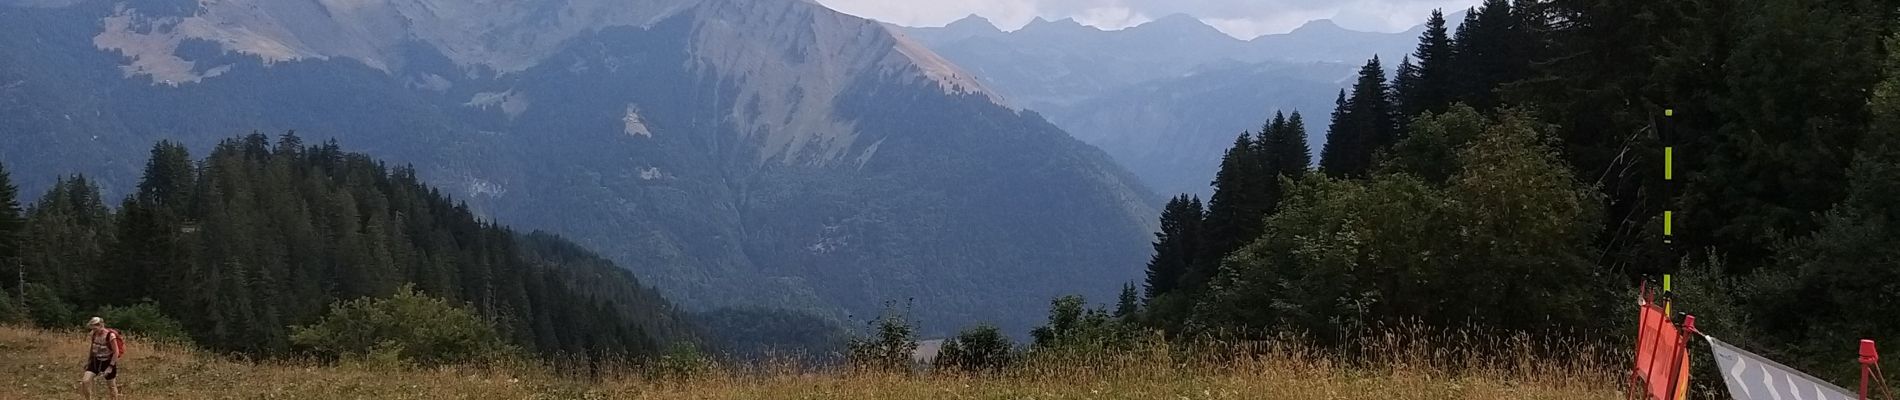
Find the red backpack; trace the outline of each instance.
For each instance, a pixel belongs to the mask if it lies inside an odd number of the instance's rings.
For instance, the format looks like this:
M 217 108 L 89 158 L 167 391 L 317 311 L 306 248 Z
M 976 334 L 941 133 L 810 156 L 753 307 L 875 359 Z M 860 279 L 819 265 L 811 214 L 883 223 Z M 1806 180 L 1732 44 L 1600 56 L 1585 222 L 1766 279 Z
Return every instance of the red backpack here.
M 105 330 L 109 342 L 114 351 L 115 359 L 123 358 L 125 354 L 125 347 L 123 337 L 121 333 L 114 329 L 106 328 Z

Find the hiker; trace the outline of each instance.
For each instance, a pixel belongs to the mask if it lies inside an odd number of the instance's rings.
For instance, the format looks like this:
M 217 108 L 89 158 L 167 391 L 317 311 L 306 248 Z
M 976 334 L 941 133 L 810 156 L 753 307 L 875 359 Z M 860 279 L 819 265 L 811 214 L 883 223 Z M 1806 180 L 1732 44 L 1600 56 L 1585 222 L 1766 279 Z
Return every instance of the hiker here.
M 124 353 L 123 341 L 119 332 L 106 327 L 102 318 L 93 316 L 87 323 L 90 328 L 89 339 L 90 345 L 87 361 L 84 365 L 84 372 L 79 383 L 84 398 L 92 399 L 93 378 L 102 377 L 109 385 L 111 398 L 116 398 L 120 395 L 116 379 L 120 371 L 119 362 Z

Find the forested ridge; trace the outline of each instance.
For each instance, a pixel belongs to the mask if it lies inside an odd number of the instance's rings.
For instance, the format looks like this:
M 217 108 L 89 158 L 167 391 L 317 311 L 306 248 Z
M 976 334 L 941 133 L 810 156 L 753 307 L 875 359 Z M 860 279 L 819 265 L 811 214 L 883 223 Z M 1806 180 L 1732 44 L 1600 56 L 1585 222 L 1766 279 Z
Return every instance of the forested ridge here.
M 1349 346 L 1363 336 L 1400 326 L 1611 341 L 1629 333 L 1632 298 L 1640 282 L 1675 273 L 1679 310 L 1696 314 L 1703 330 L 1828 377 L 1849 377 L 1857 371 L 1849 360 L 1857 338 L 1900 338 L 1899 304 L 1891 294 L 1900 291 L 1900 207 L 1900 130 L 1900 59 L 1893 55 L 1896 2 L 1863 0 L 1668 1 L 1488 0 L 1452 30 L 1441 12 L 1431 13 L 1415 53 L 1400 60 L 1369 59 L 1352 88 L 1339 93 L 1328 138 L 1314 169 L 1298 116 L 1276 117 L 1256 132 L 1243 133 L 1223 158 L 1211 198 L 1176 196 L 1164 209 L 1141 291 L 1130 284 L 1114 310 L 1086 308 L 1077 298 L 1059 299 L 1034 348 L 1045 347 L 1044 332 L 1068 332 L 1096 343 L 1123 343 L 1132 331 L 1159 330 L 1174 338 L 1273 339 L 1292 334 L 1324 345 Z M 1663 243 L 1663 210 L 1674 211 L 1673 243 Z M 1673 181 L 1664 181 L 1664 146 L 1674 146 Z
M 421 183 L 410 166 L 391 168 L 365 155 L 343 151 L 335 141 L 310 146 L 292 132 L 275 139 L 257 133 L 220 142 L 207 157 L 195 161 L 181 144 L 160 141 L 154 148 L 136 192 L 110 207 L 94 184 L 81 175 L 63 178 L 38 200 L 22 206 L 4 172 L 0 172 L 0 258 L 23 269 L 19 280 L 9 267 L 0 321 L 23 318 L 45 327 L 74 327 L 95 310 L 122 310 L 128 307 L 154 308 L 179 324 L 194 343 L 207 348 L 261 356 L 293 355 L 310 349 L 293 343 L 293 326 L 311 326 L 340 302 L 415 292 L 471 311 L 506 342 L 530 354 L 589 359 L 639 359 L 676 343 L 692 343 L 689 325 L 670 303 L 625 270 L 587 250 L 549 233 L 520 233 L 477 216 L 468 207 Z M 488 327 L 442 326 L 423 329 L 487 331 Z

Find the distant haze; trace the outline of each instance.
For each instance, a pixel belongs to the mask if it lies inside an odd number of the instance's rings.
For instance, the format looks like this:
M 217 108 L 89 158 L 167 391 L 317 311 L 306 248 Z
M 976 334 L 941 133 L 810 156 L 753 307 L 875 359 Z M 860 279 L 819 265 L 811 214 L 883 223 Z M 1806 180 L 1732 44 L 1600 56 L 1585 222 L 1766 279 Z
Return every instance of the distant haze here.
M 1027 24 L 1038 17 L 1053 20 L 1072 18 L 1081 23 L 1106 29 L 1119 29 L 1178 13 L 1193 15 L 1228 34 L 1245 40 L 1265 34 L 1285 33 L 1308 21 L 1319 19 L 1332 19 L 1345 28 L 1373 32 L 1399 32 L 1421 23 L 1431 10 L 1443 8 L 1447 13 L 1477 6 L 1480 0 L 816 0 L 829 7 L 851 14 L 905 26 L 940 26 L 972 14 L 988 18 L 1009 31 Z

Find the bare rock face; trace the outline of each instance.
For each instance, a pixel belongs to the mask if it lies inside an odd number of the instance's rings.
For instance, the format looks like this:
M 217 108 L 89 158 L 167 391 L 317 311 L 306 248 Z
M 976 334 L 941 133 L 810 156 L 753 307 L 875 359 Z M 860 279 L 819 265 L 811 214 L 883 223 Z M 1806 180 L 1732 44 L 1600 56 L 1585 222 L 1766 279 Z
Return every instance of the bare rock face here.
M 1121 283 L 1135 278 L 1146 253 L 1153 195 L 1100 151 L 1075 140 L 1035 114 L 1011 107 L 968 73 L 886 25 L 836 12 L 807 0 L 0 0 L 0 122 L 0 157 L 22 177 L 85 173 L 120 191 L 137 183 L 142 154 L 160 137 L 203 148 L 234 132 L 296 130 L 313 141 L 333 139 L 391 161 L 416 165 L 420 177 L 455 190 L 474 209 L 502 223 L 562 233 L 614 259 L 689 307 L 748 306 L 791 307 L 837 317 L 877 314 L 886 302 L 915 299 L 917 316 L 944 331 L 986 319 L 1021 332 L 1039 320 L 1049 298 L 1078 292 L 1104 298 Z
M 103 21 L 104 29 L 93 40 L 98 49 L 118 52 L 127 59 L 122 69 L 127 77 L 149 77 L 154 84 L 176 86 L 199 82 L 225 73 L 224 66 L 204 66 L 176 55 L 183 42 L 196 39 L 218 44 L 223 50 L 253 56 L 270 63 L 314 59 L 347 58 L 389 73 L 399 73 L 406 61 L 401 47 L 411 41 L 428 44 L 464 69 L 511 73 L 537 66 L 579 35 L 615 27 L 647 27 L 660 19 L 686 13 L 696 20 L 689 52 L 695 55 L 694 69 L 710 77 L 737 82 L 739 104 L 729 117 L 744 124 L 741 140 L 756 140 L 762 147 L 758 160 L 825 165 L 865 156 L 850 153 L 861 137 L 852 123 L 835 116 L 835 99 L 855 77 L 878 76 L 897 83 L 932 82 L 950 95 L 978 94 L 1000 103 L 982 84 L 941 57 L 885 25 L 830 10 L 807 0 L 584 0 L 562 1 L 467 0 L 199 0 L 196 16 L 152 16 L 124 4 Z M 513 117 L 528 104 L 518 93 L 486 93 L 468 102 L 473 107 L 498 107 Z
M 149 67 L 134 72 L 182 82 L 202 77 L 179 75 L 176 68 L 160 65 L 177 63 L 159 60 L 184 39 L 200 39 L 218 43 L 224 48 L 276 62 L 304 59 L 351 58 L 378 69 L 393 70 L 403 63 L 397 47 L 410 40 L 427 43 L 461 65 L 510 72 L 529 68 L 559 49 L 561 43 L 585 33 L 611 26 L 641 26 L 694 5 L 697 0 L 582 0 L 561 2 L 482 0 L 199 0 L 196 15 L 163 17 L 149 15 L 134 7 L 121 6 L 117 14 L 108 18 L 98 41 L 101 48 L 121 51 L 130 57 L 146 60 Z
M 858 77 L 884 77 L 894 83 L 930 82 L 947 94 L 988 94 L 981 84 L 947 61 L 882 24 L 839 13 L 807 1 L 775 1 L 719 0 L 706 3 L 698 11 L 689 53 L 696 55 L 694 68 L 717 79 L 737 81 L 739 103 L 751 105 L 733 109 L 732 120 L 743 121 L 742 136 L 763 142 L 760 157 L 824 165 L 853 158 L 847 151 L 857 147 L 860 136 L 852 121 L 841 120 L 834 109 L 841 93 Z

